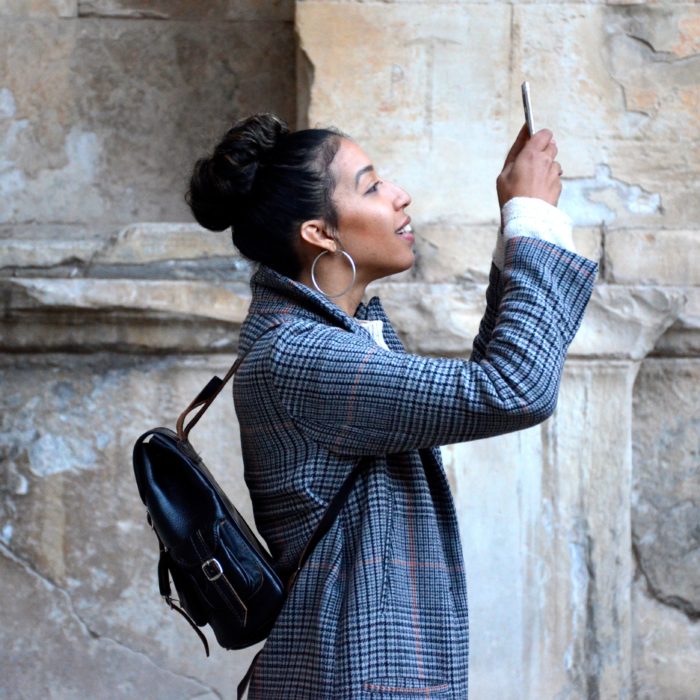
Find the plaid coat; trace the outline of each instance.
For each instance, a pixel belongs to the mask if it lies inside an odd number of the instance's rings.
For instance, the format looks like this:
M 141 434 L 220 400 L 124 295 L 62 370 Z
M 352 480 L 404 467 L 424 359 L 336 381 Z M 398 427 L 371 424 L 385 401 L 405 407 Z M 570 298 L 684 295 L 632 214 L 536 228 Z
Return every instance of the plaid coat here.
M 427 358 L 406 353 L 376 296 L 358 308 L 354 319 L 311 289 L 261 265 L 251 279 L 252 303 L 240 335 L 240 352 L 251 351 L 234 377 L 234 400 L 240 424 L 246 481 L 252 498 L 256 524 L 284 577 L 292 570 L 325 507 L 362 455 L 373 456 L 372 466 L 359 478 L 338 518 L 303 568 L 259 657 L 250 683 L 250 700 L 437 697 L 464 700 L 468 691 L 468 621 L 466 584 L 456 515 L 438 446 L 521 430 L 546 420 L 555 408 L 566 351 L 578 328 L 593 287 L 597 266 L 594 262 L 543 240 L 519 237 L 507 242 L 504 272 L 492 265 L 486 297 L 487 307 L 469 360 Z M 388 351 L 379 347 L 356 319 L 382 319 Z M 284 323 L 261 335 L 281 319 Z

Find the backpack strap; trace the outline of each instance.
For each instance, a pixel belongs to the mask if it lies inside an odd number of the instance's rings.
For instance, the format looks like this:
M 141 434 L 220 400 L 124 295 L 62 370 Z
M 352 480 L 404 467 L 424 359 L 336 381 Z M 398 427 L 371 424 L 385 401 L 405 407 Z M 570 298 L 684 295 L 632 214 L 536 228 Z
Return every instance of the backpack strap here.
M 319 542 L 328 531 L 336 519 L 359 475 L 369 467 L 372 460 L 368 457 L 363 457 L 346 479 L 326 509 L 301 555 L 297 566 L 287 581 L 285 595 L 288 596 L 301 570 Z M 222 379 L 215 375 L 180 415 L 177 420 L 176 427 L 177 434 L 180 440 L 187 440 L 189 433 L 237 370 L 248 353 L 238 357 Z M 161 550 L 159 565 L 159 581 L 162 595 L 170 607 L 183 615 L 188 621 L 203 642 L 208 657 L 210 651 L 205 637 L 184 610 L 175 604 L 171 596 L 166 558 L 167 554 L 158 537 Z M 255 664 L 262 650 L 261 648 L 254 657 L 245 675 L 238 686 L 237 697 L 241 700 L 251 679 Z M 267 332 L 284 323 L 281 319 L 269 326 L 254 342 Z M 199 409 L 195 416 L 186 424 L 187 416 L 198 407 Z
M 286 586 L 286 595 L 288 596 L 296 580 L 299 573 L 318 543 L 331 527 L 345 502 L 351 490 L 360 474 L 367 469 L 371 462 L 370 457 L 363 457 L 346 479 L 330 503 L 327 508 L 304 549 L 300 557 L 297 567 L 288 580 Z
M 210 655 L 208 641 L 189 614 L 184 610 L 172 596 L 170 581 L 168 560 L 169 558 L 167 549 L 153 526 L 150 514 L 147 514 L 147 521 L 157 538 L 159 546 L 158 577 L 159 587 L 159 591 L 163 599 L 171 609 L 181 614 L 187 621 L 203 643 L 207 658 Z
M 372 460 L 368 457 L 363 457 L 353 470 L 346 478 L 343 484 L 327 508 L 309 540 L 300 557 L 297 567 L 287 581 L 285 595 L 288 596 L 303 566 L 319 542 L 331 527 L 348 496 L 359 475 L 369 467 Z M 260 649 L 256 654 L 243 678 L 238 685 L 237 700 L 241 700 L 249 684 L 254 668 L 262 649 Z
M 176 430 L 178 437 L 181 441 L 187 440 L 190 431 L 200 419 L 227 383 L 235 373 L 247 355 L 239 356 L 222 379 L 215 375 L 180 415 L 177 420 L 176 425 Z M 285 322 L 280 320 L 269 326 L 254 342 L 257 342 L 264 334 Z M 198 408 L 200 409 L 192 419 L 185 425 L 187 415 Z

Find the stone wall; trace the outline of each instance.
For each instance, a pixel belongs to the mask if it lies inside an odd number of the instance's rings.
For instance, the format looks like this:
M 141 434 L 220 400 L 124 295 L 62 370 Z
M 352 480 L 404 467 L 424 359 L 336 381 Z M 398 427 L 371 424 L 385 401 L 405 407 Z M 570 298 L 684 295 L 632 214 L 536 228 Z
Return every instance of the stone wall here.
M 249 267 L 231 254 L 230 234 L 207 234 L 191 224 L 183 196 L 194 160 L 208 150 L 233 120 L 254 111 L 270 110 L 296 122 L 294 11 L 292 0 L 262 3 L 227 0 L 165 2 L 45 0 L 0 0 L 0 281 L 4 309 L 0 335 L 1 412 L 0 417 L 0 698 L 14 700 L 230 698 L 254 650 L 234 654 L 213 646 L 210 660 L 190 628 L 160 602 L 156 576 L 157 547 L 134 486 L 130 450 L 136 437 L 148 426 L 169 425 L 212 374 L 228 367 L 234 358 L 237 328 L 247 306 Z M 240 469 L 241 460 L 233 406 L 224 397 L 197 430 L 203 453 L 249 518 L 250 510 Z
M 142 428 L 169 423 L 213 373 L 223 371 L 235 357 L 237 329 L 246 312 L 250 267 L 232 252 L 227 234 L 208 234 L 190 223 L 181 197 L 190 164 L 236 116 L 268 108 L 301 125 L 334 124 L 357 138 L 383 174 L 407 187 L 418 240 L 415 270 L 374 285 L 411 352 L 466 357 L 479 320 L 498 214 L 494 183 L 506 150 L 522 121 L 518 84 L 530 79 L 537 124 L 555 130 L 565 175 L 561 206 L 573 217 L 578 250 L 601 263 L 598 284 L 567 363 L 557 410 L 550 420 L 527 431 L 442 449 L 460 515 L 470 589 L 472 698 L 511 700 L 550 698 L 697 700 L 700 696 L 700 456 L 700 243 L 700 5 L 665 2 L 364 2 L 274 1 L 0 0 L 0 278 L 4 308 L 0 339 L 2 498 L 0 508 L 1 627 L 0 698 L 229 698 L 252 653 L 214 650 L 208 661 L 188 626 L 159 604 L 155 576 L 156 549 L 133 484 L 129 449 Z M 195 432 L 196 443 L 244 513 L 250 516 L 232 403 L 222 399 Z

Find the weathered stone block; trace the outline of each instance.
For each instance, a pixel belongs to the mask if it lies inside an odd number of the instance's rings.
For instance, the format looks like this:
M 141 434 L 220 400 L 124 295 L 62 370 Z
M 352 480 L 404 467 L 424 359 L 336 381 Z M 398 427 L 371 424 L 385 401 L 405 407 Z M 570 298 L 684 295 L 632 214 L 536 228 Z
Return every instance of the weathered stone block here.
M 700 627 L 696 621 L 689 620 L 685 614 L 663 604 L 649 595 L 643 578 L 638 578 L 633 587 L 633 674 L 636 700 L 697 700 L 700 674 Z
M 375 283 L 368 290 L 368 296 L 376 295 L 380 297 L 388 315 L 409 352 L 428 355 L 445 356 L 464 356 L 469 351 L 485 308 L 484 294 L 486 286 L 471 284 L 430 284 L 402 282 L 398 283 Z
M 700 356 L 700 288 L 692 288 L 684 289 L 684 295 L 687 300 L 678 317 L 658 341 L 655 347 L 655 353 L 664 356 L 682 356 L 687 357 Z
M 641 366 L 634 391 L 634 499 L 632 515 L 632 525 L 639 567 L 651 590 L 660 601 L 696 616 L 700 613 L 700 450 L 700 359 L 681 360 L 647 359 Z
M 464 227 L 458 224 L 439 222 L 426 222 L 417 230 L 415 247 L 416 251 L 416 260 L 412 277 L 427 282 L 487 282 L 497 233 L 497 225 Z M 600 259 L 602 251 L 602 234 L 600 229 L 588 228 L 574 229 L 574 242 L 577 252 L 596 261 Z
M 253 267 L 248 261 L 238 254 L 231 241 L 230 231 L 212 232 L 190 223 L 137 223 L 119 230 L 54 224 L 54 225 L 9 226 L 0 231 L 0 277 L 30 277 L 143 279 L 192 280 L 248 283 Z
M 429 222 L 416 229 L 416 239 L 415 243 L 416 259 L 413 271 L 414 277 L 426 282 L 487 282 L 491 264 L 492 254 L 496 239 L 496 226 L 466 227 L 445 222 Z
M 622 6 L 554 4 L 550 5 L 518 5 L 514 7 L 512 93 L 524 77 L 531 79 L 534 107 L 539 124 L 554 127 L 567 182 L 561 205 L 581 224 L 591 224 L 693 227 L 699 216 L 698 101 L 700 97 L 700 58 L 696 49 L 700 32 L 700 10 L 696 5 Z M 522 120 L 518 112 L 512 111 L 511 130 Z M 531 28 L 549 26 L 553 31 L 537 32 Z
M 700 231 L 617 229 L 606 232 L 605 248 L 606 256 L 606 273 L 607 281 L 620 284 L 669 285 L 676 286 L 689 285 L 700 286 Z
M 246 314 L 250 299 L 248 285 L 232 283 L 211 284 L 198 281 L 59 279 L 28 278 L 0 280 L 6 302 L 0 349 L 6 350 L 45 351 L 97 351 L 117 348 L 124 350 L 192 352 L 232 350 L 236 348 L 238 327 Z
M 0 16 L 31 17 L 52 17 L 69 18 L 76 17 L 78 12 L 78 0 L 0 0 Z
M 109 232 L 100 232 L 90 228 L 72 225 L 55 224 L 49 225 L 6 226 L 0 233 L 0 276 L 31 276 L 41 270 L 44 274 L 53 275 L 70 276 L 85 268 L 93 257 L 99 252 L 109 238 Z
M 652 351 L 659 339 L 679 317 L 687 300 L 684 289 L 665 287 L 641 287 L 599 284 L 595 289 L 586 311 L 583 323 L 570 348 L 570 354 L 576 356 L 601 357 L 640 360 Z
M 557 409 L 550 420 L 529 430 L 443 448 L 448 473 L 454 486 L 470 593 L 470 691 L 475 697 L 516 699 L 569 697 L 574 698 L 631 698 L 630 659 L 630 581 L 631 577 L 629 507 L 631 470 L 630 434 L 631 428 L 631 393 L 635 364 L 573 361 L 565 367 Z M 508 675 L 495 671 L 507 666 Z
M 687 299 L 683 290 L 672 288 L 641 288 L 613 285 L 598 285 L 594 291 L 580 328 L 569 349 L 569 357 L 598 357 L 640 360 L 654 348 L 659 339 L 679 317 Z M 367 293 L 379 295 L 393 323 L 410 351 L 422 354 L 465 356 L 469 351 L 485 308 L 485 285 L 445 283 L 431 284 L 405 282 L 397 283 L 374 283 Z M 696 332 L 691 330 L 692 337 L 697 339 Z
M 94 259 L 96 263 L 107 264 L 144 265 L 158 262 L 220 257 L 232 258 L 237 254 L 231 240 L 230 231 L 222 232 L 214 232 L 204 229 L 196 224 L 178 223 L 167 224 L 163 223 L 142 223 L 130 225 L 119 231 L 103 248 Z
M 273 110 L 290 120 L 293 116 L 293 29 L 288 23 L 262 21 L 253 23 L 221 22 L 101 21 L 87 18 L 78 22 L 23 21 L 11 19 L 0 26 L 0 155 L 4 165 L 0 177 L 0 222 L 105 222 L 124 224 L 137 220 L 154 221 L 187 220 L 191 216 L 182 198 L 195 160 L 206 153 L 234 119 L 259 110 Z
M 2 572 L 3 604 L 0 610 L 0 622 L 6 640 L 0 647 L 0 665 L 3 670 L 3 698 L 72 698 L 83 697 L 125 700 L 146 696 L 155 700 L 195 697 L 213 700 L 217 697 L 208 680 L 188 677 L 174 663 L 170 669 L 154 661 L 147 645 L 142 651 L 95 632 L 79 615 L 70 596 L 65 590 L 34 570 L 32 564 L 17 557 L 4 545 L 0 543 L 0 568 Z
M 302 77 L 310 86 L 310 93 L 300 101 L 308 107 L 308 124 L 334 123 L 354 137 L 366 151 L 382 177 L 399 182 L 414 198 L 411 208 L 417 226 L 442 220 L 459 225 L 497 221 L 498 213 L 495 183 L 507 150 L 507 143 L 518 131 L 509 133 L 507 114 L 520 103 L 511 104 L 503 76 L 507 74 L 509 62 L 510 11 L 507 5 L 315 3 L 298 3 L 296 21 L 301 50 L 299 68 Z
M 292 21 L 294 14 L 294 0 L 219 0 L 153 0 L 79 0 L 78 5 L 80 17 L 113 17 L 137 19 L 150 18 L 154 19 L 205 20 L 221 19 L 226 20 L 261 20 Z
M 213 656 L 207 660 L 200 642 L 183 619 L 163 606 L 158 593 L 156 568 L 158 545 L 145 520 L 145 510 L 136 489 L 131 463 L 132 444 L 142 432 L 158 425 L 173 426 L 177 416 L 215 373 L 224 372 L 235 357 L 145 359 L 114 355 L 16 360 L 5 355 L 0 373 L 4 408 L 0 415 L 0 451 L 6 483 L 0 503 L 0 530 L 6 555 L 0 558 L 3 585 L 2 630 L 8 637 L 2 647 L 3 686 L 23 697 L 42 697 L 46 688 L 65 689 L 65 697 L 191 697 L 207 691 L 214 697 L 229 697 L 256 649 L 230 653 L 217 647 L 209 630 Z M 223 392 L 191 434 L 191 440 L 234 503 L 252 525 L 251 507 L 243 478 L 238 428 L 230 392 Z M 40 634 L 27 633 L 35 624 Z M 30 658 L 32 673 L 25 672 Z

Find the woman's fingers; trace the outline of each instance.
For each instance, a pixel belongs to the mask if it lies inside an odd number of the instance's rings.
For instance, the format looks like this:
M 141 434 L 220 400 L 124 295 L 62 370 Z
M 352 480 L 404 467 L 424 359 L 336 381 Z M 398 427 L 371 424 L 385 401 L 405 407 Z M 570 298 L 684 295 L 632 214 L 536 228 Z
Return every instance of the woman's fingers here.
M 549 146 L 553 139 L 553 133 L 548 129 L 542 129 L 534 134 L 527 143 L 527 147 L 537 151 L 545 151 Z M 556 148 L 556 143 L 554 147 Z
M 558 153 L 558 149 L 555 142 L 553 138 L 547 146 L 544 151 L 554 162 Z
M 517 196 L 534 197 L 556 205 L 561 191 L 561 177 L 562 169 L 560 163 L 556 160 L 558 149 L 552 133 L 549 129 L 543 129 L 535 133 L 531 138 L 527 138 L 527 131 L 525 127 L 520 133 L 507 157 L 502 171 L 497 180 L 497 192 L 501 206 L 510 199 Z

